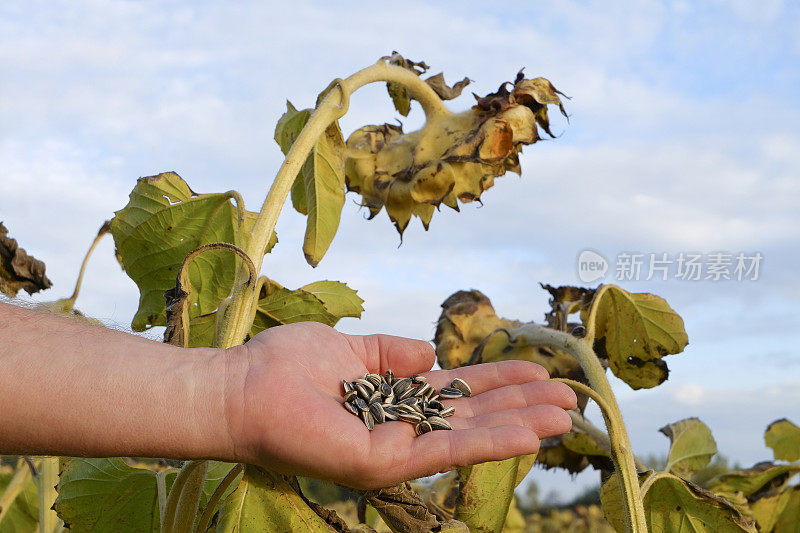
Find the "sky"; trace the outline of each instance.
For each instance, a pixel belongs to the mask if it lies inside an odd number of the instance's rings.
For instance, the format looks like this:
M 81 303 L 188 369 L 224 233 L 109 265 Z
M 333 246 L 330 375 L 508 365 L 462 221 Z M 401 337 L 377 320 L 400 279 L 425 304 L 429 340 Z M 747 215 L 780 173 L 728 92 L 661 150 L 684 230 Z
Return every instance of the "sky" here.
M 611 265 L 604 282 L 615 282 L 631 292 L 652 292 L 665 298 L 684 319 L 690 343 L 684 353 L 669 356 L 670 380 L 655 389 L 635 392 L 618 380 L 613 382 L 637 455 L 666 454 L 669 442 L 657 428 L 696 415 L 711 427 L 721 452 L 745 466 L 770 457 L 762 432 L 771 421 L 785 416 L 800 423 L 800 361 L 794 337 L 798 326 L 800 215 L 800 96 L 800 8 L 782 1 L 564 2 L 500 8 L 483 2 L 395 3 L 138 2 L 126 1 L 40 2 L 11 0 L 0 7 L 0 218 L 27 251 L 46 262 L 54 288 L 33 298 L 44 301 L 69 295 L 84 253 L 102 222 L 125 205 L 136 178 L 174 170 L 197 192 L 240 191 L 249 210 L 258 209 L 283 158 L 272 136 L 287 99 L 308 108 L 333 78 L 346 76 L 396 50 L 454 81 L 467 76 L 474 80 L 461 97 L 446 104 L 453 111 L 473 105 L 471 93 L 486 94 L 524 68 L 528 77 L 545 76 L 567 95 L 568 121 L 551 112 L 555 138 L 523 149 L 522 178 L 510 173 L 484 194 L 482 203 L 436 213 L 427 233 L 414 219 L 401 242 L 384 212 L 369 222 L 349 194 L 340 229 L 326 257 L 315 270 L 305 263 L 300 246 L 306 221 L 288 206 L 276 226 L 280 241 L 261 271 L 290 289 L 322 278 L 345 281 L 366 300 L 363 318 L 342 320 L 337 328 L 348 333 L 382 332 L 431 340 L 442 302 L 454 291 L 475 288 L 488 295 L 500 316 L 541 323 L 548 299 L 537 283 L 580 284 L 576 259 L 583 249 L 600 253 Z M 762 254 L 758 280 L 615 280 L 615 261 L 621 253 L 676 257 L 681 253 Z M 89 265 L 78 308 L 109 323 L 125 328 L 135 312 L 139 292 L 115 262 L 111 238 L 102 241 Z M 345 135 L 364 125 L 402 120 L 407 132 L 425 122 L 417 103 L 407 119 L 395 113 L 381 83 L 358 90 L 341 125 Z M 565 476 L 533 471 L 543 493 L 554 487 L 564 495 L 596 482 L 596 474 L 583 474 L 573 483 Z M 588 412 L 600 424 L 598 411 Z

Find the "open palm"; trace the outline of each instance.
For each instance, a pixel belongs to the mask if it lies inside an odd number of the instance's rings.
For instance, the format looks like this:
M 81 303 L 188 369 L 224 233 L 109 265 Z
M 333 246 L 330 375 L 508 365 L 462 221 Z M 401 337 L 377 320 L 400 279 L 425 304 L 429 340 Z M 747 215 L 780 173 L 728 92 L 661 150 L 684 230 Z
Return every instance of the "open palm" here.
M 376 488 L 470 464 L 536 452 L 541 438 L 568 432 L 572 422 L 565 410 L 575 407 L 576 398 L 571 388 L 551 380 L 542 366 L 520 360 L 477 365 L 453 370 L 429 371 L 434 361 L 434 350 L 427 342 L 383 335 L 356 336 L 343 334 L 322 324 L 307 322 L 273 328 L 258 335 L 245 345 L 246 369 L 230 377 L 233 393 L 228 395 L 228 411 L 237 459 L 289 474 L 315 476 L 359 488 Z M 449 420 L 454 431 L 436 431 L 416 437 L 413 425 L 397 421 L 378 425 L 370 432 L 360 419 L 342 408 L 342 380 L 363 377 L 368 372 L 383 374 L 389 368 L 399 377 L 420 373 L 437 389 L 447 385 L 458 376 L 472 387 L 473 397 L 443 401 L 457 410 Z

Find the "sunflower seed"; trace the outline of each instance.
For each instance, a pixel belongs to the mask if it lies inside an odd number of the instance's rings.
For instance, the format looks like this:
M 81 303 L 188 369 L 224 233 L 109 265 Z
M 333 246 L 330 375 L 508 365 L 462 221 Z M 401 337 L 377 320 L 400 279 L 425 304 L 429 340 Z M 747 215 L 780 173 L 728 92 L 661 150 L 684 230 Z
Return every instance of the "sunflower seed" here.
M 415 412 L 413 413 L 404 413 L 398 411 L 398 418 L 403 421 L 413 423 L 417 423 L 422 420 L 422 416 Z
M 451 406 L 444 409 L 439 412 L 439 416 L 443 417 L 444 418 L 452 416 L 455 412 L 455 408 Z
M 410 377 L 412 383 L 417 384 L 421 384 L 427 382 L 427 380 L 424 376 L 420 376 L 420 375 L 415 374 Z
M 419 399 L 416 397 L 409 397 L 398 402 L 398 405 L 407 405 L 413 407 L 417 407 L 415 406 L 419 404 Z
M 458 398 L 463 396 L 463 394 L 460 390 L 448 387 L 443 387 L 439 392 L 439 397 L 443 399 L 453 399 Z
M 370 412 L 368 411 L 361 411 L 360 415 L 366 426 L 370 431 L 374 429 L 374 420 Z
M 428 403 L 428 407 L 432 409 L 443 410 L 444 408 L 443 404 L 438 400 L 430 400 Z
M 424 421 L 419 422 L 415 427 L 416 434 L 419 435 L 432 431 L 432 426 L 428 421 L 422 420 Z
M 459 378 L 455 378 L 449 387 L 458 390 L 466 397 L 471 397 L 471 390 L 468 384 L 463 380 Z
M 433 387 L 428 383 L 421 383 L 423 384 L 419 385 L 415 391 L 415 395 L 418 396 L 426 396 L 426 392 L 427 394 Z
M 353 403 L 347 401 L 342 405 L 350 412 L 355 415 L 358 415 L 360 411 Z
M 445 419 L 438 416 L 432 416 L 427 418 L 427 421 L 433 429 L 438 430 L 452 430 L 452 427 Z
M 384 423 L 386 419 L 384 411 L 380 403 L 374 403 L 370 405 L 370 412 L 374 419 L 375 423 L 380 424 Z
M 441 416 L 441 412 L 437 410 L 426 408 L 428 409 L 423 409 L 423 413 L 422 414 L 427 418 L 434 416 Z
M 393 393 L 383 399 L 382 403 L 385 405 L 393 405 L 394 403 L 395 397 Z
M 394 392 L 392 388 L 389 384 L 384 382 L 380 384 L 379 389 L 381 393 L 384 397 L 387 397 L 394 394 Z
M 355 390 L 351 390 L 345 394 L 343 398 L 345 402 L 349 401 L 358 396 L 358 394 Z
M 380 403 L 381 401 L 381 394 L 379 391 L 375 391 L 370 397 L 368 401 L 369 404 L 376 403 Z
M 356 397 L 353 402 L 358 409 L 363 412 L 363 411 L 367 411 L 369 409 L 368 405 L 362 398 L 358 397 Z
M 411 397 L 415 395 L 415 389 L 414 387 L 410 387 L 407 389 L 402 393 L 397 396 L 398 400 L 401 401 Z
M 412 386 L 411 378 L 402 378 L 400 379 L 395 379 L 392 385 L 393 389 L 395 390 L 395 394 L 405 391 L 406 388 Z
M 367 401 L 375 390 L 359 381 L 355 382 L 354 386 L 359 395 Z
M 354 390 L 352 384 L 346 380 L 342 380 L 342 382 L 345 394 L 350 392 Z
M 398 415 L 397 410 L 393 407 L 383 407 L 384 414 L 386 420 L 396 420 L 398 419 Z
M 383 382 L 383 380 L 381 376 L 377 374 L 373 374 L 369 373 L 370 374 L 366 374 L 364 379 L 371 383 L 376 390 Z
M 394 380 L 394 375 L 393 373 L 390 369 L 385 372 L 384 378 L 386 383 L 390 385 L 392 385 L 392 384 Z

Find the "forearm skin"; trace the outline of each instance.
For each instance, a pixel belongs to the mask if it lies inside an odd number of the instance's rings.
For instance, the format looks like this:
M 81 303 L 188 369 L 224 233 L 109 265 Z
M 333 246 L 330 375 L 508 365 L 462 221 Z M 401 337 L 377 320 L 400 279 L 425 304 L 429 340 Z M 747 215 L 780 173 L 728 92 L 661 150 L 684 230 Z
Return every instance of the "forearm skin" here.
M 213 349 L 184 349 L 67 318 L 0 303 L 0 454 L 50 455 L 95 457 L 124 456 L 232 459 L 232 445 L 225 418 L 225 356 L 233 354 Z

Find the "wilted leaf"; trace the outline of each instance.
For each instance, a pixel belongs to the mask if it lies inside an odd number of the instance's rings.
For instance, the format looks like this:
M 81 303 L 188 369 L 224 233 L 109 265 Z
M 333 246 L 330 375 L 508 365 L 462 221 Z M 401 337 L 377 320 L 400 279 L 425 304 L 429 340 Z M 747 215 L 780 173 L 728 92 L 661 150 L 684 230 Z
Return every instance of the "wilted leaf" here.
M 584 315 L 584 323 L 589 331 L 594 331 L 595 350 L 601 357 L 607 357 L 613 373 L 634 389 L 655 387 L 667 379 L 668 369 L 662 358 L 667 355 L 681 352 L 689 342 L 682 319 L 662 298 L 648 293 L 629 293 L 614 285 L 604 285 L 597 289 L 590 308 Z
M 589 306 L 594 295 L 595 289 L 584 288 L 572 286 L 563 286 L 555 287 L 548 284 L 540 283 L 540 286 L 548 292 L 551 296 L 549 303 L 552 310 L 545 315 L 548 327 L 563 331 L 568 331 L 568 315 L 576 313 Z
M 765 444 L 773 450 L 774 459 L 791 462 L 800 460 L 800 427 L 786 419 L 780 419 L 769 425 L 765 433 Z
M 401 236 L 413 215 L 419 217 L 427 229 L 435 208 L 443 204 L 457 210 L 459 201 L 463 203 L 479 200 L 483 192 L 493 186 L 495 178 L 504 175 L 507 171 L 520 172 L 518 156 L 523 146 L 537 142 L 539 138 L 537 126 L 542 120 L 529 106 L 511 101 L 506 107 L 484 109 L 476 107 L 461 113 L 429 117 L 423 129 L 405 134 L 396 125 L 366 126 L 353 133 L 347 140 L 346 178 L 348 190 L 359 193 L 372 218 L 384 207 Z M 409 94 L 403 89 L 390 84 L 389 90 L 400 113 L 408 112 Z M 452 90 L 441 90 L 440 95 L 454 95 L 467 83 L 466 78 Z M 537 104 L 537 113 L 546 115 L 546 104 Z M 434 76 L 430 81 L 439 86 L 440 77 Z
M 124 270 L 138 286 L 140 293 L 139 307 L 132 322 L 131 328 L 138 332 L 155 325 L 166 325 L 164 292 L 174 286 L 177 273 L 185 257 L 192 251 L 203 245 L 218 242 L 231 243 L 245 250 L 256 214 L 245 211 L 243 205 L 236 206 L 231 200 L 239 196 L 233 192 L 218 194 L 195 194 L 182 178 L 173 172 L 169 172 L 139 179 L 131 194 L 129 203 L 114 215 L 110 227 L 117 250 L 117 257 Z M 214 312 L 221 300 L 230 294 L 235 276 L 236 256 L 225 250 L 211 250 L 189 266 L 190 285 L 203 288 L 192 293 L 189 299 L 189 318 Z M 266 252 L 277 242 L 274 233 Z M 244 220 L 239 228 L 239 209 Z
M 256 533 L 301 531 L 330 533 L 331 529 L 305 502 L 299 494 L 294 491 L 285 477 L 251 466 L 246 466 L 242 480 L 236 488 L 224 501 L 219 512 L 217 532 Z
M 404 484 L 373 490 L 365 491 L 363 495 L 366 501 L 375 508 L 389 527 L 394 531 L 401 531 L 409 533 L 425 533 L 439 529 L 440 523 L 434 514 L 430 513 L 422 499 L 408 485 Z
M 744 496 L 749 498 L 758 493 L 770 490 L 777 490 L 785 486 L 791 478 L 800 471 L 800 465 L 784 464 L 777 465 L 770 462 L 761 462 L 749 469 L 730 472 L 717 476 L 708 482 L 708 486 L 711 491 L 720 494 L 731 494 L 740 493 Z
M 27 254 L 25 250 L 19 247 L 15 239 L 8 237 L 8 231 L 1 221 L 0 223 L 0 292 L 12 298 L 16 296 L 19 291 L 24 289 L 29 295 L 51 287 L 52 283 L 45 274 L 45 263 Z
M 690 479 L 698 471 L 706 467 L 717 452 L 717 446 L 709 428 L 697 418 L 688 418 L 663 427 L 659 431 L 670 439 L 671 443 L 665 471 L 669 472 L 686 479 Z
M 656 473 L 649 471 L 639 476 L 648 530 L 667 533 L 734 532 L 757 532 L 755 524 L 742 515 L 732 503 L 692 483 L 666 472 Z M 606 518 L 618 532 L 625 531 L 624 522 L 624 510 L 617 480 L 617 474 L 613 474 L 605 483 L 601 490 L 601 503 Z
M 515 484 L 519 465 L 519 457 L 501 461 L 493 461 L 471 466 L 460 468 L 461 488 L 457 503 L 455 518 L 467 525 L 471 531 L 500 532 L 505 522 L 514 493 Z
M 105 531 L 128 532 L 159 531 L 159 512 L 155 472 L 146 469 L 129 467 L 121 458 L 87 459 L 74 457 L 61 472 L 58 487 L 58 497 L 54 506 L 58 515 L 69 527 L 71 532 L 101 532 Z
M 416 493 L 424 502 L 429 511 L 437 516 L 440 521 L 451 520 L 454 516 L 460 487 L 460 483 L 458 471 L 450 471 L 433 479 L 432 481 L 419 481 L 410 483 L 412 488 Z

